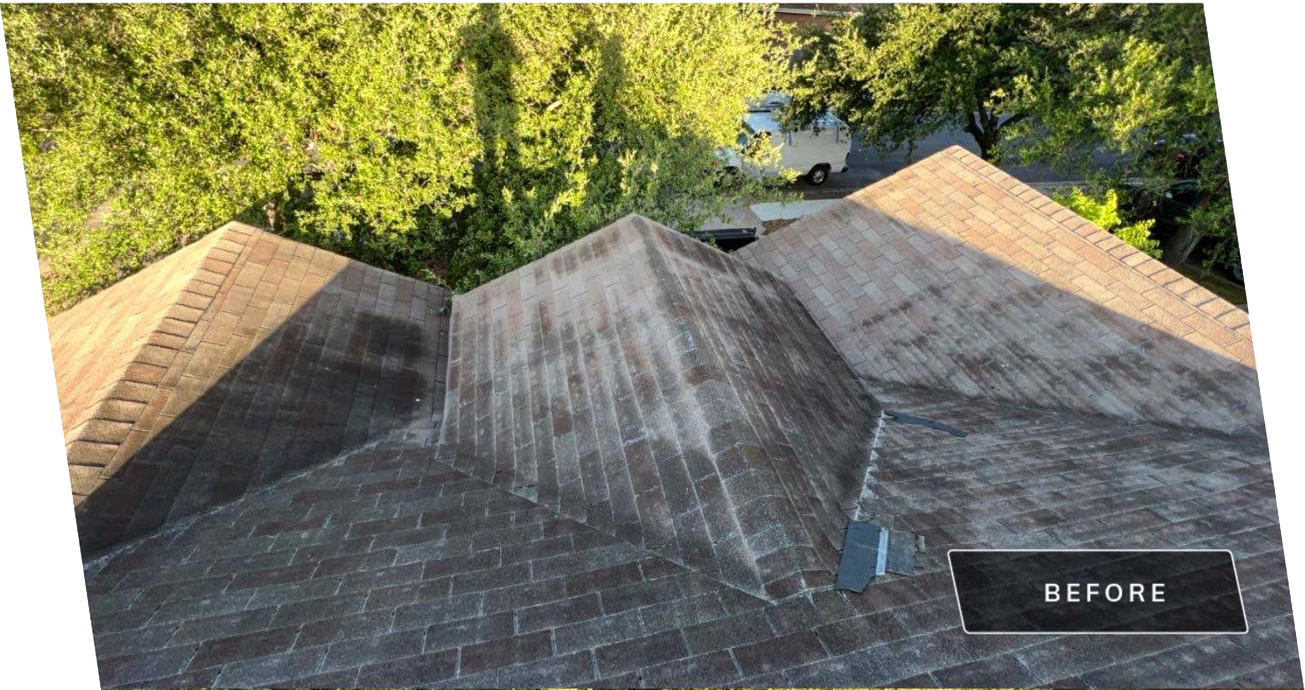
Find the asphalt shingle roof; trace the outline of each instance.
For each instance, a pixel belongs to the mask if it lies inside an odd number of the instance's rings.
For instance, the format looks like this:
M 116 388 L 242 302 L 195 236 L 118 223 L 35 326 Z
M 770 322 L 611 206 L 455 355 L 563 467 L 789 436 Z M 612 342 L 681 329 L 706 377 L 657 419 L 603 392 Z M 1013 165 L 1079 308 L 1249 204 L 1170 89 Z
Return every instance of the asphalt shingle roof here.
M 738 256 L 783 276 L 857 372 L 871 380 L 932 387 L 962 394 L 1226 432 L 1248 427 L 1264 433 L 1247 313 L 961 148 L 952 146 L 738 251 Z
M 951 260 L 951 268 L 905 267 L 890 251 L 921 242 L 861 199 L 883 192 L 872 188 L 822 216 L 766 238 L 742 262 L 632 217 L 453 301 L 448 341 L 407 362 L 428 369 L 449 350 L 447 403 L 403 419 L 399 434 L 370 434 L 365 444 L 287 470 L 234 499 L 180 518 L 86 563 L 87 584 L 102 678 L 105 685 L 493 686 L 856 685 L 1301 685 L 1268 453 L 1257 422 L 1258 392 L 1238 406 L 1230 394 L 1165 378 L 1224 364 L 1230 385 L 1241 385 L 1231 339 L 1217 355 L 1197 330 L 1159 340 L 1127 370 L 1103 365 L 1122 339 L 1166 333 L 1153 308 L 1145 330 L 1128 331 L 1125 316 L 1105 321 L 1086 293 L 1054 302 L 1057 286 L 1014 297 L 1022 306 L 975 320 L 959 291 L 967 279 L 996 301 L 1017 281 L 1009 259 L 971 235 L 925 246 Z M 955 547 L 1210 546 L 1234 551 L 1250 627 L 1248 636 L 971 636 L 962 632 L 944 553 Z M 820 580 L 845 515 L 858 507 L 890 527 L 924 536 L 919 573 L 878 578 L 860 595 L 837 592 Z M 1040 204 L 1042 218 L 1061 214 L 1023 192 L 996 198 L 951 165 L 1006 184 L 992 171 L 947 151 L 912 169 L 937 194 L 917 203 L 933 218 L 976 218 Z M 746 498 L 775 496 L 771 518 L 788 540 L 773 558 L 755 540 Z M 770 471 L 733 491 L 726 448 L 757 445 Z M 1143 376 L 1159 395 L 1180 396 L 1192 414 L 1154 418 L 1130 376 Z M 930 301 L 870 298 L 871 273 L 898 285 L 917 280 Z M 879 417 L 880 406 L 946 422 L 969 433 L 964 438 Z M 850 309 L 874 310 L 885 309 L 875 330 L 893 346 L 870 347 L 868 326 L 843 324 Z M 1067 329 L 1086 362 L 1048 346 Z M 1047 245 L 1072 244 L 1056 223 L 1044 230 Z M 798 587 L 764 587 L 795 571 L 804 578 Z M 1179 299 L 1196 311 L 1213 306 L 1181 289 Z M 1237 316 L 1221 312 L 1212 318 L 1236 333 Z M 1018 341 L 1031 352 L 1026 363 L 1008 351 Z M 740 536 L 747 551 L 718 548 Z M 982 358 L 962 368 L 967 345 Z M 966 274 L 964 255 L 984 271 Z M 847 243 L 856 231 L 876 240 Z
M 446 295 L 441 289 L 234 222 L 49 320 L 80 538 L 86 551 L 97 551 L 238 496 L 285 473 L 329 460 L 344 450 L 401 430 L 435 429 L 443 400 L 448 320 L 441 315 Z
M 832 584 L 848 509 L 859 499 L 881 411 L 784 283 L 767 272 L 754 269 L 680 233 L 633 216 L 454 300 L 447 417 L 440 436 L 459 470 L 704 574 L 764 598 L 782 598 L 805 588 Z
M 106 685 L 517 686 L 568 684 L 616 687 L 732 684 L 845 686 L 1204 685 L 1298 686 L 1299 667 L 1268 463 L 1262 442 L 965 400 L 915 388 L 885 390 L 884 403 L 954 423 L 970 433 L 964 440 L 924 427 L 885 422 L 872 480 L 881 518 L 924 534 L 928 548 L 922 573 L 876 580 L 859 596 L 818 588 L 770 603 L 454 469 L 435 447 L 393 446 L 361 451 L 280 482 L 103 562 L 88 578 L 102 679 Z M 944 552 L 951 547 L 1142 546 L 1230 547 L 1235 552 L 1251 631 L 1248 636 L 973 636 L 962 633 Z

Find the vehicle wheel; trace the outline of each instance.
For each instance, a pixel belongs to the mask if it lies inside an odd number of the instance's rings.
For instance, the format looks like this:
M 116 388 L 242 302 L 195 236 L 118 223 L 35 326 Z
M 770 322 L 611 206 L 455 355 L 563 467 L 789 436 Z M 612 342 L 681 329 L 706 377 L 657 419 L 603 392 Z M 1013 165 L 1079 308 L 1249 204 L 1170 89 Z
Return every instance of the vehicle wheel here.
M 809 184 L 816 186 L 820 186 L 826 182 L 830 173 L 830 167 L 826 165 L 822 164 L 814 167 L 809 171 L 806 177 Z

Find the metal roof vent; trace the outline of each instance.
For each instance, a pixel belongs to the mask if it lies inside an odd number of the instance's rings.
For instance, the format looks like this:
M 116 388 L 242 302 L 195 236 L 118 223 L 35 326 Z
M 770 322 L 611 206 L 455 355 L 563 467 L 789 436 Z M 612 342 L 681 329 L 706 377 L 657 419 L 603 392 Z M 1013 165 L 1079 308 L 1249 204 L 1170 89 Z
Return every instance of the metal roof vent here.
M 916 537 L 907 533 L 893 531 L 868 521 L 851 520 L 848 525 L 835 585 L 836 589 L 862 593 L 872 579 L 890 572 L 907 575 L 915 572 Z

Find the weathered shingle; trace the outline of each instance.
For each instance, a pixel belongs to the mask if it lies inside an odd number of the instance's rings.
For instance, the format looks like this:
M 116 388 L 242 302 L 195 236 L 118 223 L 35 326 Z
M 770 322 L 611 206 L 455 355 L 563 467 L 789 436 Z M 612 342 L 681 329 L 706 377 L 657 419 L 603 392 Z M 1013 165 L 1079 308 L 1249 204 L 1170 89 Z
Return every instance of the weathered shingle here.
M 633 217 L 455 300 L 448 343 L 434 346 L 435 358 L 449 351 L 448 400 L 439 445 L 428 433 L 384 438 L 368 423 L 368 444 L 313 463 L 87 563 L 87 584 L 102 680 L 106 685 L 493 686 L 1193 686 L 1300 686 L 1300 666 L 1265 439 L 1246 430 L 1259 398 L 1234 368 L 1213 369 L 1248 396 L 1236 411 L 1230 397 L 1200 386 L 1182 398 L 1190 415 L 1147 419 L 1139 384 L 1178 395 L 1165 377 L 1196 361 L 1157 320 L 1132 333 L 1121 316 L 1030 299 L 1062 289 L 969 256 L 956 242 L 925 245 L 879 211 L 844 204 L 804 231 L 765 240 L 750 256 L 794 280 L 796 295 L 771 274 Z M 1212 547 L 1234 552 L 1250 629 L 1246 636 L 971 636 L 962 631 L 945 553 L 953 547 Z M 842 593 L 812 577 L 795 590 L 762 589 L 763 575 L 795 564 L 720 549 L 719 527 L 766 520 L 815 551 L 823 568 L 853 502 L 883 524 L 924 537 L 918 573 L 877 578 L 861 595 Z M 946 208 L 935 192 L 971 211 L 967 225 L 992 221 L 955 186 L 962 155 L 912 168 L 933 196 L 898 188 L 890 197 L 939 219 Z M 1032 228 L 1043 222 L 1022 210 L 1040 199 L 970 161 L 964 168 L 998 185 L 973 187 Z M 965 279 L 976 295 L 1023 300 L 1021 310 L 970 317 Z M 881 407 L 943 422 L 968 433 L 962 438 L 925 426 L 878 418 Z M 1150 351 L 1127 368 L 1106 367 L 1116 336 Z M 927 311 L 913 302 L 870 299 L 871 286 L 934 295 Z M 894 266 L 907 260 L 909 246 L 933 266 L 895 269 L 864 256 L 877 250 Z M 1099 338 L 1076 355 L 1051 348 L 1052 338 L 1087 339 Z M 1217 362 L 1236 359 L 1187 334 L 1184 341 Z M 850 308 L 885 325 L 842 329 Z M 1029 334 L 1027 361 L 1009 354 L 1019 327 Z M 765 512 L 748 513 L 748 497 L 782 498 Z M 1105 253 L 1134 268 L 1137 257 L 1107 245 Z M 1234 425 L 1209 423 L 1218 414 L 1249 414 Z M 876 332 L 893 344 L 869 349 L 860 342 Z M 1042 219 L 1070 227 L 1061 211 L 1044 209 Z M 854 362 L 860 382 L 819 328 Z M 1035 292 L 1006 294 L 1008 277 Z M 1092 301 L 1085 281 L 1071 299 Z
M 857 192 L 738 251 L 739 257 L 782 275 L 857 372 L 870 380 L 930 387 L 959 394 L 1221 431 L 1263 430 L 1263 417 L 1246 313 L 959 147 L 951 147 Z
M 216 676 L 218 682 L 308 685 L 323 673 L 335 684 L 531 685 L 893 685 L 1049 685 L 1070 677 L 1081 685 L 1191 684 L 1300 685 L 1297 655 L 1267 455 L 1262 441 L 980 402 L 907 386 L 883 391 L 884 403 L 960 426 L 970 433 L 964 440 L 921 426 L 885 421 L 872 475 L 880 518 L 920 531 L 927 543 L 920 574 L 876 580 L 859 596 L 818 588 L 773 604 L 456 471 L 435 447 L 390 446 L 352 453 L 200 517 L 181 531 L 160 533 L 95 565 L 87 580 L 105 685 L 169 685 L 183 674 Z M 1244 637 L 1176 636 L 1105 638 L 1063 636 L 981 637 L 962 633 L 944 553 L 954 547 L 1138 546 L 1232 548 L 1237 560 L 1251 633 Z M 299 516 L 322 519 L 285 534 L 303 537 L 284 541 L 256 534 L 260 525 Z M 237 588 L 249 573 L 269 573 L 267 581 Z M 424 490 L 400 488 L 411 478 Z M 170 659 L 167 669 L 145 659 Z
M 82 547 L 93 552 L 236 497 L 279 476 L 331 459 L 344 450 L 400 429 L 435 429 L 443 402 L 446 321 L 440 315 L 446 294 L 437 288 L 234 222 L 49 321 Z
M 628 217 L 543 259 L 454 299 L 447 413 L 441 436 L 456 468 L 594 528 L 751 593 L 776 598 L 831 582 L 848 509 L 858 500 L 880 411 L 786 286 L 766 272 L 753 269 L 683 235 L 638 217 Z

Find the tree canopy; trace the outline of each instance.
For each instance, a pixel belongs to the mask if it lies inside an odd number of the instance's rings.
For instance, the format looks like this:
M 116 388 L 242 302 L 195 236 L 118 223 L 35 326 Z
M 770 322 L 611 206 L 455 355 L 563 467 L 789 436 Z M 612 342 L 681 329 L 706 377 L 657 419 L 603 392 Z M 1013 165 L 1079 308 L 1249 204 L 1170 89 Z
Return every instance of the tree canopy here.
M 894 150 L 948 127 L 970 133 L 984 158 L 991 161 L 1044 162 L 1091 177 L 1097 187 L 1121 187 L 1126 181 L 1157 204 L 1178 178 L 1186 179 L 1200 190 L 1163 250 L 1166 262 L 1183 263 L 1201 238 L 1210 238 L 1207 261 L 1235 262 L 1236 242 L 1203 10 L 1200 5 L 900 4 L 867 6 L 829 32 L 808 37 L 802 51 L 806 58 L 797 72 L 791 119 L 804 119 L 832 107 L 879 150 Z
M 379 266 L 465 289 L 536 258 L 629 212 L 640 212 L 675 227 L 691 228 L 739 197 L 760 192 L 756 180 L 715 176 L 715 148 L 733 143 L 747 102 L 783 84 L 788 48 L 784 34 L 765 7 L 710 5 L 265 5 L 3 6 L 20 133 L 48 306 L 56 311 L 236 216 Z
M 1000 154 L 998 145 L 1003 128 L 1026 117 L 1015 98 L 1022 75 L 1046 57 L 1046 46 L 1029 40 L 1038 21 L 1055 10 L 1036 5 L 992 4 L 899 4 L 864 6 L 854 17 L 838 23 L 829 34 L 812 36 L 804 47 L 807 57 L 799 71 L 792 117 L 804 119 L 828 108 L 834 109 L 861 133 L 866 141 L 882 149 L 895 149 L 915 142 L 947 126 L 972 134 L 984 158 L 995 162 Z
M 1240 261 L 1214 79 L 1203 9 L 1200 5 L 1139 4 L 1114 6 L 1071 6 L 1057 23 L 1048 23 L 1039 30 L 1043 41 L 1061 58 L 1031 74 L 1022 84 L 1022 102 L 1032 117 L 1011 132 L 1014 153 L 1024 160 L 1046 161 L 1063 169 L 1081 171 L 1102 186 L 1121 186 L 1125 181 L 1153 206 L 1174 195 L 1176 182 L 1192 190 L 1176 229 L 1165 241 L 1164 260 L 1176 265 L 1186 262 L 1200 240 L 1205 239 L 1205 264 L 1237 265 Z M 1118 166 L 1103 169 L 1090 155 L 1095 150 L 1106 150 L 1119 156 Z

